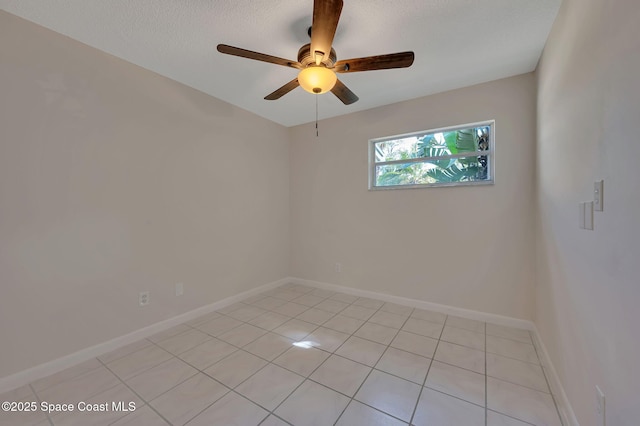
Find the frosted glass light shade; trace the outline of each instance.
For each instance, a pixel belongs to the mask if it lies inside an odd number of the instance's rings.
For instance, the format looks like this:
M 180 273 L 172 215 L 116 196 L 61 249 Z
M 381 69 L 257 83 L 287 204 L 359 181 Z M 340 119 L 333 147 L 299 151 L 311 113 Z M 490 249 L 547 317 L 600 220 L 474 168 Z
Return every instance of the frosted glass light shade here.
M 337 80 L 336 74 L 332 71 L 323 66 L 310 66 L 300 71 L 298 75 L 298 81 L 301 87 L 306 91 L 313 94 L 320 94 L 325 93 L 333 88 Z

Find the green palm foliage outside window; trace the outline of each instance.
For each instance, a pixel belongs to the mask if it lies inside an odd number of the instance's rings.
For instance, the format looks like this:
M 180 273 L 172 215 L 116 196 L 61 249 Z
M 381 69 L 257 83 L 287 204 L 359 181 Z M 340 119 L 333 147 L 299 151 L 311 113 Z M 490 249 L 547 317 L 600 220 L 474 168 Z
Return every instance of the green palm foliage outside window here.
M 462 184 L 474 182 L 492 182 L 491 164 L 492 160 L 493 122 L 487 122 L 465 127 L 451 128 L 371 141 L 372 153 L 372 188 L 385 187 L 428 186 Z

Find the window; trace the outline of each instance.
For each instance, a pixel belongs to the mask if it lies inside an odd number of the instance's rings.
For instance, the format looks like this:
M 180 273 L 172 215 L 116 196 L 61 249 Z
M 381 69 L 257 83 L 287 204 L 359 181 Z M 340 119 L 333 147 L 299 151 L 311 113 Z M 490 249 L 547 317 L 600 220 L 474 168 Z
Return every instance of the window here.
M 370 140 L 369 177 L 369 189 L 415 188 L 441 186 L 493 184 L 494 140 L 494 121 L 477 123 Z

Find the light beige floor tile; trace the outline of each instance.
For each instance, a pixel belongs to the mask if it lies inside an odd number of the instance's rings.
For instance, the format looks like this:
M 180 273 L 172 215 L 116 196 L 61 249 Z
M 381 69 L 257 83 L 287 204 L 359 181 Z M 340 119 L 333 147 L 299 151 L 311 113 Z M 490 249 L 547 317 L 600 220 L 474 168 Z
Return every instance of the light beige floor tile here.
M 423 384 L 431 362 L 431 360 L 425 357 L 391 347 L 389 347 L 375 366 L 376 369 L 392 374 L 421 385 Z
M 438 340 L 431 338 L 411 333 L 405 332 L 401 330 L 391 343 L 391 346 L 396 348 L 429 358 L 432 358 L 438 344 Z
M 489 410 L 487 412 L 487 426 L 530 426 L 530 424 L 521 421 L 493 411 Z
M 376 408 L 384 412 L 408 422 L 411 417 L 419 395 L 421 387 L 411 382 L 396 377 L 374 369 L 355 396 L 355 399 L 366 404 Z
M 349 338 L 348 334 L 339 332 L 334 330 L 322 327 L 320 327 L 313 331 L 310 335 L 305 338 L 305 340 L 312 342 L 313 346 L 328 352 L 333 352 L 345 342 Z
M 353 301 L 353 305 L 359 306 L 371 309 L 377 310 L 385 303 L 381 301 L 374 299 L 364 297 L 360 297 L 359 299 L 354 302 Z
M 387 312 L 400 315 L 406 318 L 410 316 L 414 308 L 389 302 L 385 302 L 380 309 L 380 311 Z
M 273 364 L 269 364 L 238 386 L 235 391 L 241 394 L 261 406 L 269 410 L 273 410 L 299 386 L 305 379 L 299 375 Z
M 154 346 L 149 346 L 113 361 L 108 364 L 109 369 L 122 379 L 126 380 L 131 377 L 155 366 L 172 358 L 171 354 L 158 346 L 152 345 Z
M 368 320 L 369 322 L 397 329 L 400 329 L 406 321 L 407 317 L 400 315 L 392 313 L 379 310 Z
M 416 426 L 429 426 L 433 425 L 444 426 L 485 426 L 485 409 L 481 407 L 439 392 L 424 387 L 412 424 Z
M 270 414 L 269 412 L 234 392 L 230 392 L 216 402 L 188 423 L 189 426 L 210 426 L 214 425 L 235 426 L 240 426 L 257 425 Z
M 498 325 L 491 324 L 487 324 L 486 331 L 487 335 L 490 335 L 507 339 L 514 340 L 524 343 L 533 344 L 533 342 L 529 331 L 524 329 L 520 329 Z
M 125 416 L 130 413 L 132 408 L 138 409 L 143 407 L 144 402 L 137 396 L 124 384 L 120 383 L 113 387 L 90 398 L 84 398 L 79 401 L 75 402 L 75 410 L 71 412 L 55 412 L 51 413 L 51 419 L 55 425 L 75 426 L 94 425 L 98 426 L 103 425 L 107 425 Z M 119 407 L 113 406 L 113 402 L 123 404 Z
M 439 339 L 442 332 L 443 326 L 440 324 L 415 318 L 409 318 L 406 322 L 403 327 L 402 326 L 403 331 L 409 332 L 431 338 Z
M 155 334 L 147 339 L 154 343 L 189 330 L 192 328 L 184 324 L 179 324 L 179 325 L 172 327 L 168 329 Z
M 334 313 L 315 308 L 311 308 L 297 316 L 296 318 L 300 320 L 304 321 L 318 325 L 322 325 L 323 323 L 327 321 L 334 316 Z
M 540 364 L 536 351 L 533 345 L 520 342 L 508 339 L 487 335 L 486 338 L 487 352 L 528 362 Z
M 317 288 L 316 288 L 309 292 L 309 294 L 310 294 L 324 298 L 324 299 L 329 298 L 334 295 L 338 293 L 334 291 Z
M 214 311 L 207 314 L 205 314 L 186 322 L 185 324 L 190 326 L 192 327 L 196 327 L 204 323 L 217 318 L 222 317 L 222 314 L 219 313 Z
M 315 306 L 315 308 L 334 313 L 334 314 L 338 313 L 350 305 L 350 304 L 331 299 L 327 299 Z
M 485 406 L 485 376 L 468 370 L 442 363 L 437 361 L 433 361 L 426 380 L 425 386 L 430 388 L 464 400 L 481 406 Z
M 260 293 L 243 299 L 242 303 L 253 305 L 257 302 L 261 301 L 267 297 L 264 293 Z
M 485 333 L 485 323 L 480 321 L 449 315 L 447 318 L 445 325 L 453 327 L 460 328 L 480 333 Z
M 222 340 L 237 347 L 241 347 L 253 341 L 267 333 L 267 331 L 249 324 L 243 324 L 216 337 Z
M 325 300 L 325 298 L 317 296 L 310 294 L 307 294 L 300 296 L 292 300 L 292 302 L 310 307 L 314 307 L 315 306 L 324 300 Z
M 243 350 L 239 350 L 231 355 L 206 369 L 204 372 L 213 378 L 231 388 L 235 387 L 266 365 L 267 362 Z
M 488 408 L 490 409 L 524 421 L 538 425 L 553 426 L 560 426 L 561 424 L 554 402 L 550 394 L 527 388 L 490 377 L 487 377 L 487 398 Z
M 177 358 L 173 358 L 167 361 L 141 373 L 127 380 L 126 383 L 138 394 L 148 402 L 175 386 L 198 373 L 198 371 L 181 360 Z
M 271 296 L 275 298 L 279 298 L 283 300 L 290 301 L 291 301 L 303 295 L 303 293 L 295 291 L 291 291 L 287 290 L 285 291 L 280 291 L 273 294 Z
M 221 360 L 237 350 L 239 350 L 236 347 L 216 338 L 211 339 L 187 351 L 180 354 L 178 357 L 200 370 L 202 370 Z
M 259 425 L 260 426 L 289 426 L 289 423 L 286 422 L 280 419 L 274 415 L 272 414 Z
M 3 394 L 8 396 L 2 398 L 0 402 L 20 402 L 29 405 L 29 411 L 26 411 L 24 408 L 17 405 L 10 407 L 10 411 L 0 410 L 0 426 L 39 426 L 43 421 L 47 425 L 49 425 L 45 412 L 41 410 L 40 404 L 35 396 L 32 392 L 23 398 L 17 398 L 8 392 Z M 35 407 L 30 404 L 36 402 Z M 19 411 L 19 408 L 23 408 L 23 411 Z
M 339 355 L 361 363 L 372 367 L 376 364 L 386 348 L 386 346 L 381 344 L 357 337 L 351 336 L 335 353 Z
M 307 380 L 275 410 L 275 414 L 294 425 L 312 425 L 316 426 L 328 425 L 332 425 L 337 419 L 349 402 L 348 398 L 334 391 L 314 382 Z
M 274 309 L 273 308 L 273 312 L 279 313 L 290 317 L 294 317 L 309 309 L 309 307 L 301 304 L 289 302 Z
M 66 381 L 37 392 L 38 396 L 41 401 L 46 401 L 52 403 L 76 403 L 80 401 L 85 401 L 89 398 L 113 387 L 121 383 L 116 376 L 104 367 L 100 367 L 89 372 Z
M 195 329 L 191 329 L 182 333 L 181 333 L 155 343 L 159 346 L 171 353 L 175 355 L 179 354 L 193 348 L 206 341 L 212 339 L 210 335 Z
M 348 317 L 338 314 L 322 325 L 327 328 L 349 334 L 353 334 L 358 328 L 364 324 L 364 321 L 353 318 Z
M 367 322 L 354 333 L 354 335 L 362 338 L 374 341 L 381 344 L 388 345 L 394 338 L 398 331 L 397 329 L 380 325 L 378 324 Z
M 0 394 L 0 401 L 4 402 L 5 401 L 18 401 L 22 400 L 26 398 L 35 398 L 35 396 L 29 385 L 25 385 Z
M 440 324 L 444 324 L 447 316 L 444 314 L 438 312 L 427 310 L 419 309 L 415 308 L 411 315 L 412 318 L 424 320 Z
M 360 306 L 351 305 L 340 312 L 341 315 L 365 321 L 369 319 L 376 311 L 376 309 L 372 309 Z
M 166 421 L 148 406 L 144 405 L 142 408 L 138 408 L 133 412 L 121 418 L 110 426 L 165 426 L 170 425 Z
M 111 362 L 124 356 L 130 354 L 153 344 L 148 339 L 142 339 L 137 341 L 119 348 L 113 351 L 107 353 L 98 357 L 97 358 L 106 364 Z
M 273 332 L 287 337 L 296 341 L 300 341 L 304 339 L 312 332 L 319 327 L 315 324 L 309 323 L 296 319 L 291 319 L 282 325 L 274 329 Z
M 349 405 L 336 424 L 336 426 L 353 426 L 357 425 L 378 426 L 400 426 L 408 424 L 363 404 L 357 401 L 352 400 Z
M 202 373 L 199 373 L 156 398 L 150 403 L 160 414 L 174 425 L 179 426 L 183 425 L 193 418 L 210 405 L 225 395 L 230 389 L 226 387 Z
M 485 374 L 485 352 L 459 345 L 450 343 L 441 340 L 434 357 L 435 360 L 452 365 L 474 371 L 481 374 Z
M 335 300 L 349 304 L 353 303 L 354 302 L 358 299 L 358 296 L 349 295 L 344 293 L 338 293 L 330 297 L 331 300 Z
M 464 329 L 447 326 L 445 326 L 441 336 L 441 340 L 465 346 L 484 351 L 485 345 L 485 333 L 479 333 Z
M 280 314 L 273 312 L 267 312 L 248 322 L 251 324 L 266 330 L 272 330 L 278 327 L 286 322 L 290 320 L 290 317 Z
M 291 347 L 295 341 L 284 336 L 274 333 L 268 333 L 243 347 L 244 350 L 262 358 L 271 361 L 283 353 Z
M 267 312 L 267 310 L 251 305 L 247 305 L 228 314 L 229 317 L 245 322 L 247 322 Z
M 309 377 L 311 379 L 346 395 L 353 396 L 365 379 L 371 370 L 371 368 L 342 357 L 336 355 L 332 355 Z
M 221 316 L 221 317 L 213 319 L 197 326 L 198 329 L 208 334 L 216 337 L 243 324 L 241 321 L 225 316 Z
M 31 383 L 33 389 L 37 392 L 45 389 L 51 386 L 59 384 L 79 376 L 85 374 L 102 366 L 102 364 L 96 357 L 76 365 L 44 378 Z
M 309 376 L 320 364 L 330 356 L 330 354 L 321 350 L 313 348 L 303 348 L 294 346 L 281 355 L 272 362 L 305 377 Z
M 286 300 L 270 297 L 265 297 L 260 300 L 251 304 L 254 306 L 256 306 L 270 311 L 287 303 Z
M 487 375 L 496 378 L 540 391 L 550 393 L 542 368 L 540 366 L 522 361 L 491 354 L 487 354 Z

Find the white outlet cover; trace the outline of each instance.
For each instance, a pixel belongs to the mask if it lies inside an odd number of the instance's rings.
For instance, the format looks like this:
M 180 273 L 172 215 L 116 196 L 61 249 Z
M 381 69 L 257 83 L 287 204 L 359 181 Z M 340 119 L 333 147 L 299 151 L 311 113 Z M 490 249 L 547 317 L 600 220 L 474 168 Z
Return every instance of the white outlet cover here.
M 593 199 L 594 207 L 594 211 L 603 211 L 603 180 L 594 183 L 594 201 Z
M 184 293 L 184 284 L 182 283 L 177 283 L 175 287 L 175 295 L 178 296 L 182 296 Z

